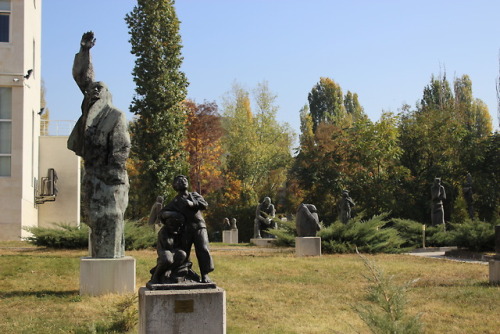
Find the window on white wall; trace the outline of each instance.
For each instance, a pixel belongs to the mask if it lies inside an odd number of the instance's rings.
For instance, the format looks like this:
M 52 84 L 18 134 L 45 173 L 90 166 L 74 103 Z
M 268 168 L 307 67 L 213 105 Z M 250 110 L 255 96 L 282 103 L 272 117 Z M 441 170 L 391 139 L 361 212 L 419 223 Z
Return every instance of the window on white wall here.
M 12 136 L 12 89 L 9 87 L 0 87 L 0 177 L 5 177 L 11 176 L 11 158 Z
M 0 0 L 0 42 L 9 42 L 10 40 L 10 23 L 11 5 L 11 1 L 9 0 Z

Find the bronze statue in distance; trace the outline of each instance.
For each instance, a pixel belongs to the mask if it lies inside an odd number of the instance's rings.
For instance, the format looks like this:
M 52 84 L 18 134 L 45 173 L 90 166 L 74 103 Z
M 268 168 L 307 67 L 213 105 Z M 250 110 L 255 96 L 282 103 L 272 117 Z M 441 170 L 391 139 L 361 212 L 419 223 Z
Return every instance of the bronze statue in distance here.
M 347 190 L 343 190 L 342 193 L 342 198 L 339 204 L 339 219 L 343 224 L 347 224 L 351 218 L 351 213 L 352 209 L 355 205 L 355 204 L 352 199 L 349 195 L 349 191 Z
M 446 195 L 445 188 L 441 184 L 441 178 L 436 177 L 433 184 L 431 188 L 432 206 L 432 210 L 431 217 L 432 225 L 436 226 L 437 225 L 445 225 L 443 201 L 446 199 Z
M 275 236 L 266 232 L 270 229 L 277 229 L 277 223 L 273 219 L 275 216 L 275 208 L 271 201 L 270 197 L 265 197 L 262 203 L 257 206 L 256 211 L 254 223 L 254 238 L 263 238 L 261 237 L 270 238 L 275 238 Z
M 311 204 L 306 204 L 302 203 L 299 207 L 297 211 L 296 218 L 296 228 L 298 237 L 316 237 L 317 233 L 321 228 L 318 215 L 317 210 L 315 206 Z

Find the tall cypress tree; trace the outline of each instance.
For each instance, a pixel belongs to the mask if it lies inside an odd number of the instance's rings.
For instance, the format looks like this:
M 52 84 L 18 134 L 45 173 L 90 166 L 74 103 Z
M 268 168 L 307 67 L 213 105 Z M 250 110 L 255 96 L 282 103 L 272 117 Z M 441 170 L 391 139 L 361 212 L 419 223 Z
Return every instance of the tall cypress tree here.
M 125 19 L 129 28 L 130 40 L 132 48 L 131 53 L 137 57 L 133 71 L 134 82 L 136 83 L 135 95 L 129 109 L 138 117 L 131 123 L 132 147 L 132 156 L 138 170 L 137 180 L 131 180 L 131 192 L 136 194 L 138 209 L 134 214 L 142 216 L 146 214 L 157 195 L 172 196 L 170 183 L 175 175 L 186 171 L 186 160 L 182 145 L 184 140 L 186 114 L 181 103 L 186 98 L 188 82 L 185 75 L 180 69 L 183 58 L 181 54 L 181 38 L 179 32 L 179 23 L 174 6 L 174 0 L 138 0 L 137 4 Z

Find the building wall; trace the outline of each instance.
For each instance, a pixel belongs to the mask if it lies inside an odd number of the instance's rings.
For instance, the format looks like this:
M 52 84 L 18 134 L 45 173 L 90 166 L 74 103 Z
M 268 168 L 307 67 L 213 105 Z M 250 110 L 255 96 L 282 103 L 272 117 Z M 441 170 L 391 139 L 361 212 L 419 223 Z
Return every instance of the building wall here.
M 38 205 L 38 221 L 40 227 L 53 227 L 54 223 L 60 223 L 78 227 L 80 223 L 80 169 L 81 163 L 80 158 L 67 148 L 67 136 L 42 136 L 40 139 L 40 168 L 39 172 L 40 178 L 47 175 L 48 168 L 54 168 L 58 177 L 57 183 L 58 193 L 54 202 L 48 202 Z
M 9 43 L 0 43 L 0 87 L 12 87 L 12 123 L 11 176 L 0 177 L 0 240 L 15 240 L 27 235 L 24 227 L 38 225 L 38 212 L 34 202 L 34 189 L 35 179 L 38 179 L 38 144 L 40 117 L 38 113 L 40 109 L 41 68 L 41 0 L 11 0 L 10 29 Z M 33 70 L 29 78 L 23 78 L 29 69 Z

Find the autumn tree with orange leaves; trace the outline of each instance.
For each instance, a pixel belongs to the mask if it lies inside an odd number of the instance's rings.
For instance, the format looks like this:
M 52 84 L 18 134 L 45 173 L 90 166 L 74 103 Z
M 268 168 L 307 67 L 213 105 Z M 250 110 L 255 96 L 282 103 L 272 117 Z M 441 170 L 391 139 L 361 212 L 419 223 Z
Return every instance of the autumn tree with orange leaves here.
M 185 148 L 188 153 L 189 171 L 189 175 L 191 187 L 199 193 L 205 195 L 209 194 L 222 187 L 223 182 L 221 174 L 221 157 L 222 153 L 221 138 L 223 134 L 221 123 L 221 118 L 218 112 L 218 105 L 214 102 L 205 102 L 201 104 L 197 104 L 192 101 L 186 101 L 185 104 L 187 111 L 187 134 L 185 144 Z

